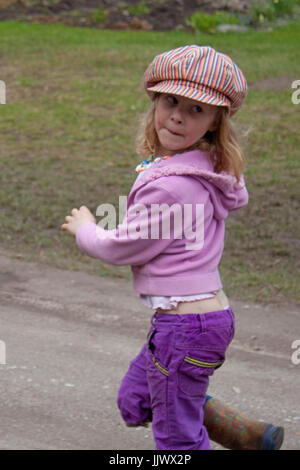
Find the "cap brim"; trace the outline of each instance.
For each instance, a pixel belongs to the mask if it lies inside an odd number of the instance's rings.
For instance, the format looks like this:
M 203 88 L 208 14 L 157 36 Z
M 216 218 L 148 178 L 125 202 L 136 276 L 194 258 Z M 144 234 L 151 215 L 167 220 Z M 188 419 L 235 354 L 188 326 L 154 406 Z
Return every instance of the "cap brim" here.
M 155 85 L 146 88 L 147 93 L 152 100 L 154 99 L 155 93 L 165 93 L 183 96 L 187 98 L 213 105 L 218 106 L 226 106 L 230 108 L 231 104 L 228 98 L 216 90 L 211 89 L 203 85 L 199 87 L 199 85 L 191 86 L 191 82 L 186 82 L 180 81 L 164 81 L 160 82 Z

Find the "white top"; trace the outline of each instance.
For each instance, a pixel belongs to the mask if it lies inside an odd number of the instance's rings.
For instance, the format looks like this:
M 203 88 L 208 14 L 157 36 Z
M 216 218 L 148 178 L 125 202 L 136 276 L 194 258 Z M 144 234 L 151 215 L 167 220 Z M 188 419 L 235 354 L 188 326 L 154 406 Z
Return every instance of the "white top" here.
M 140 294 L 140 298 L 143 303 L 148 307 L 154 309 L 161 308 L 165 310 L 170 310 L 168 309 L 176 308 L 179 302 L 182 301 L 186 302 L 201 299 L 211 298 L 215 296 L 217 292 L 211 292 L 205 293 L 192 295 L 180 296 L 164 296 L 146 295 Z

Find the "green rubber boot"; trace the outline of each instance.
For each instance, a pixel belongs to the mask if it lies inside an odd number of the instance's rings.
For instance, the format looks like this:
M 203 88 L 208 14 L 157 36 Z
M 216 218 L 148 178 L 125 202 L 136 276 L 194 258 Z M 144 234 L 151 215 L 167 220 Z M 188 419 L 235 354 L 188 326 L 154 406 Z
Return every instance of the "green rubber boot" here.
M 204 424 L 208 432 L 210 439 L 228 449 L 235 450 L 278 450 L 282 446 L 284 435 L 284 431 L 283 427 L 274 426 L 274 425 L 262 422 L 251 420 L 244 415 L 233 410 L 220 401 L 207 395 L 204 411 Z

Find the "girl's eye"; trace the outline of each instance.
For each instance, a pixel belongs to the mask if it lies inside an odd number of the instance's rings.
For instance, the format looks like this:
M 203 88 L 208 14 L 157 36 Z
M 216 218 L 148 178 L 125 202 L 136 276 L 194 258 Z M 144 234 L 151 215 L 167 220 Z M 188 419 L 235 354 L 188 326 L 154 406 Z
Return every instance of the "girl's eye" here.
M 170 104 L 174 105 L 177 104 L 177 100 L 174 96 L 170 95 L 168 97 L 167 95 L 167 100 Z
M 193 107 L 193 111 L 196 113 L 201 113 L 202 112 L 202 108 L 201 107 L 196 105 L 196 106 Z

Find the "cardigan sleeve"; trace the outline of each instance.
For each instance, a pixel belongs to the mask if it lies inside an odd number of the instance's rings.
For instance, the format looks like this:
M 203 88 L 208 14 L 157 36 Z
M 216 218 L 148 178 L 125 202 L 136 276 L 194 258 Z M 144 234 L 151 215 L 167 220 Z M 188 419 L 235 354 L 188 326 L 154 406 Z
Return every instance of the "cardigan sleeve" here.
M 136 193 L 134 203 L 128 208 L 123 221 L 116 229 L 111 230 L 107 230 L 92 222 L 87 222 L 80 227 L 76 233 L 76 242 L 79 248 L 90 257 L 99 259 L 106 263 L 114 265 L 139 265 L 144 264 L 158 255 L 162 252 L 172 243 L 174 228 L 174 221 L 171 217 L 170 230 L 170 236 L 165 238 L 161 236 L 163 216 L 162 212 L 154 211 L 152 205 L 163 204 L 173 205 L 175 202 L 174 210 L 181 210 L 180 206 L 172 197 L 167 190 L 161 187 L 156 182 L 144 186 Z

